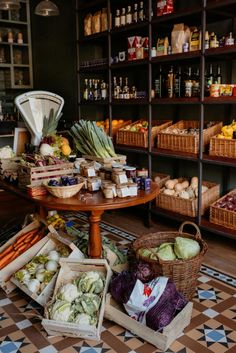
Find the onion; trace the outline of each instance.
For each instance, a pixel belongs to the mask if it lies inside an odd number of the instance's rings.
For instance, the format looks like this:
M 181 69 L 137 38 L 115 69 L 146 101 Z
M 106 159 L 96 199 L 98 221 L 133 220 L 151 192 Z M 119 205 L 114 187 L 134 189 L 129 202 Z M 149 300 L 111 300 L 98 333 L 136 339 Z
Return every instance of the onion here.
M 50 271 L 51 272 L 56 272 L 57 270 L 58 264 L 57 262 L 53 260 L 49 260 L 46 264 L 45 266 L 46 270 Z

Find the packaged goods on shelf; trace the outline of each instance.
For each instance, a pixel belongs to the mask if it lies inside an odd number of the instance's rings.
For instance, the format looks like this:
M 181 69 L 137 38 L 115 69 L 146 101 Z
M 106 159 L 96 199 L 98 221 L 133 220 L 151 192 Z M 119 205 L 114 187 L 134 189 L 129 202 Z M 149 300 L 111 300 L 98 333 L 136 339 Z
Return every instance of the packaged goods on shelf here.
M 99 33 L 108 29 L 107 9 L 105 8 L 104 8 L 100 11 L 98 11 L 92 15 L 93 14 L 89 13 L 85 16 L 84 21 L 84 36 L 88 36 L 94 34 Z
M 127 125 L 123 128 L 118 130 L 117 132 L 116 139 L 116 143 L 119 144 L 147 148 L 148 146 L 148 122 L 144 120 L 139 120 L 129 125 Z M 172 121 L 168 120 L 162 120 L 158 121 L 153 121 L 152 133 L 151 136 L 152 140 L 151 141 L 151 145 L 154 146 L 157 135 L 159 131 L 166 128 L 171 125 Z
M 108 285 L 111 277 L 111 271 L 106 260 L 94 260 L 90 259 L 81 261 L 65 259 L 60 262 L 61 267 L 57 279 L 54 290 L 54 294 L 51 303 L 48 303 L 45 309 L 45 319 L 42 320 L 42 324 L 48 335 L 59 336 L 78 337 L 88 339 L 99 340 L 100 338 L 105 307 L 105 297 L 108 289 Z M 79 287 L 80 285 L 80 281 L 86 274 L 93 273 L 104 278 L 102 292 L 98 292 L 100 300 L 99 309 L 94 311 L 95 321 L 94 319 L 92 324 L 88 314 L 82 317 L 79 313 L 80 311 L 79 307 L 81 306 L 78 301 L 80 301 L 79 297 L 75 295 L 75 298 L 70 298 L 71 302 L 65 301 L 64 302 L 69 310 L 66 311 L 72 314 L 72 307 L 73 299 L 79 303 L 77 304 L 78 310 L 78 314 L 75 318 L 74 322 L 67 322 L 68 315 L 62 315 L 58 316 L 56 321 L 56 317 L 50 309 L 52 304 L 56 301 L 56 296 L 61 287 L 67 285 L 72 284 L 75 280 Z M 87 280 L 87 284 L 85 282 L 82 291 L 86 293 L 86 287 L 90 284 Z M 88 289 L 92 286 L 92 281 L 88 288 Z M 83 314 L 85 310 L 81 310 L 81 314 Z M 94 288 L 96 294 L 96 285 Z
M 221 226 L 235 230 L 236 230 L 236 189 L 235 189 L 230 192 L 222 197 L 210 206 L 210 222 Z
M 190 38 L 191 34 L 189 27 L 184 25 L 184 23 L 179 23 L 181 24 L 175 24 L 172 31 L 171 36 L 171 42 L 172 50 L 172 54 L 181 53 L 183 52 L 183 47 L 184 43 L 189 43 Z
M 28 250 L 21 262 L 18 261 L 18 268 L 12 273 L 11 282 L 18 287 L 38 303 L 43 306 L 48 302 L 52 294 L 58 272 L 58 262 L 54 260 L 50 260 L 53 253 L 59 255 L 61 248 L 63 253 L 59 256 L 65 256 L 69 259 L 76 259 L 77 261 L 82 259 L 83 255 L 75 245 L 67 240 L 61 237 L 56 233 L 50 233 L 42 239 L 37 245 Z M 34 282 L 31 287 L 30 283 L 25 280 L 21 281 L 18 273 L 23 271 L 31 273 L 30 277 Z M 39 278 L 40 275 L 44 278 L 44 275 L 49 275 L 49 280 L 44 283 L 44 279 Z M 38 267 L 42 264 L 40 268 Z
M 157 138 L 157 144 L 158 148 L 167 149 L 176 151 L 180 151 L 190 153 L 197 154 L 199 149 L 199 121 L 182 120 L 159 132 Z M 222 126 L 222 122 L 208 122 L 204 128 L 203 133 L 203 141 L 204 149 L 210 143 L 210 138 L 221 131 Z
M 157 16 L 161 16 L 169 14 L 174 12 L 174 1 L 172 0 L 157 0 Z

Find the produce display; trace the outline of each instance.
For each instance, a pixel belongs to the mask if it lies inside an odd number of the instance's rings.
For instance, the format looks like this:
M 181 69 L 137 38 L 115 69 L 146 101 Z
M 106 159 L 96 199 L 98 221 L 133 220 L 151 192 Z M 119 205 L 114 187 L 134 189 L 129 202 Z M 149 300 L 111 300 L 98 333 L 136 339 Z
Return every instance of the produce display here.
M 151 248 L 140 248 L 137 254 L 143 258 L 147 258 L 153 260 L 158 260 L 158 259 L 166 261 L 172 261 L 177 259 L 181 259 L 187 260 L 192 258 L 196 256 L 200 253 L 200 247 L 199 243 L 195 240 L 181 237 L 176 237 L 175 243 L 162 243 L 159 247 Z
M 5 146 L 1 148 L 0 149 L 0 159 L 5 159 L 12 158 L 16 155 L 15 154 L 10 146 Z
M 229 194 L 231 195 L 227 195 L 223 198 L 214 204 L 214 206 L 219 208 L 226 209 L 226 210 L 236 212 L 236 192 L 234 193 Z
M 146 281 L 146 275 L 143 282 L 138 276 L 138 271 L 128 272 L 130 271 L 122 271 L 119 275 L 112 278 L 110 286 L 111 295 L 118 303 L 123 304 L 125 309 L 129 315 L 134 319 L 156 331 L 160 331 L 171 322 L 176 315 L 186 306 L 187 302 L 177 290 L 174 283 L 166 277 L 158 277 L 148 281 Z M 144 272 L 151 273 L 151 268 L 148 272 L 148 267 L 146 264 L 145 267 Z
M 80 326 L 96 326 L 98 321 L 99 311 L 105 283 L 105 277 L 100 272 L 94 271 L 83 272 L 74 282 L 62 285 L 57 292 L 53 302 L 47 309 L 49 314 L 49 319 L 62 322 L 72 322 L 77 324 Z
M 64 229 L 65 225 L 65 221 L 60 215 L 56 213 L 57 214 L 47 216 L 46 220 L 47 224 L 53 226 L 56 230 L 59 229 Z
M 169 133 L 177 135 L 199 135 L 199 128 L 190 127 L 181 129 L 182 128 L 174 128 L 170 126 L 165 129 L 162 130 L 161 133 Z M 215 125 L 215 122 L 209 122 L 204 124 L 204 129 L 210 128 L 211 127 Z
M 109 119 L 104 120 L 106 121 L 100 121 L 96 122 L 96 123 L 98 127 L 103 127 L 106 132 L 109 128 L 110 122 L 109 124 Z M 114 119 L 113 121 L 112 119 L 112 128 L 115 128 L 123 124 L 124 122 L 124 120 L 122 119 L 116 120 L 118 119 Z
M 48 283 L 51 281 L 56 272 L 58 272 L 59 266 L 59 262 L 61 257 L 68 257 L 70 253 L 69 248 L 64 245 L 59 245 L 54 249 L 45 253 L 41 253 L 37 256 L 36 256 L 28 263 L 21 269 L 14 274 L 14 276 L 19 282 L 23 284 L 33 293 L 40 294 Z
M 50 179 L 47 184 L 49 186 L 61 186 L 61 187 L 65 186 L 69 186 L 78 184 L 79 182 L 78 178 L 75 177 L 63 176 L 58 180 L 56 179 Z
M 236 121 L 232 120 L 234 121 L 229 125 L 224 125 L 226 126 L 222 127 L 221 133 L 216 136 L 217 138 L 224 139 L 236 139 Z
M 144 133 L 148 131 L 148 123 L 147 121 L 144 121 L 140 122 L 136 124 L 128 125 L 121 129 L 122 130 L 134 132 L 140 132 Z
M 22 164 L 24 165 L 32 167 L 40 167 L 54 165 L 59 165 L 65 163 L 65 159 L 63 159 L 53 155 L 48 155 L 44 156 L 40 154 L 22 154 L 22 159 L 23 157 Z
M 73 126 L 70 131 L 70 135 L 71 135 L 74 141 L 77 150 L 84 155 L 90 155 L 99 157 L 104 158 L 117 157 L 114 148 L 113 143 L 111 137 L 106 134 L 103 129 L 97 126 L 96 122 L 90 121 L 81 120 Z
M 39 228 L 36 228 L 28 232 L 20 234 L 13 243 L 0 253 L 0 270 L 7 266 L 10 263 L 15 259 L 22 254 L 36 243 L 41 239 L 42 239 L 43 235 Z
M 182 179 L 172 179 L 168 180 L 165 184 L 165 187 L 160 191 L 166 195 L 168 195 L 178 197 L 185 199 L 190 199 L 190 200 L 194 199 L 198 197 L 198 177 L 192 177 L 190 181 Z M 202 193 L 206 192 L 208 190 L 208 186 L 202 185 Z

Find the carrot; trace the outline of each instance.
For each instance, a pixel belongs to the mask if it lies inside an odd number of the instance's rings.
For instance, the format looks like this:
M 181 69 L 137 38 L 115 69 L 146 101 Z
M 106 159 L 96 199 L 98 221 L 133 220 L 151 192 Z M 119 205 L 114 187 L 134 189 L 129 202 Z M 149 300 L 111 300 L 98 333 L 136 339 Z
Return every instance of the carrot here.
M 25 247 L 26 249 L 27 244 L 23 244 L 25 243 L 21 244 L 15 251 L 16 253 L 18 251 L 20 253 L 24 252 Z
M 4 258 L 0 260 L 0 269 L 4 268 L 10 261 L 11 263 L 11 260 L 14 254 L 15 253 L 11 251 L 11 252 L 7 254 Z
M 38 228 L 37 228 L 35 229 L 34 229 L 26 233 L 24 233 L 19 236 L 14 243 L 16 245 L 20 243 L 25 239 L 31 235 L 36 233 L 38 230 Z
M 39 232 L 33 240 L 32 240 L 30 244 L 32 245 L 30 246 L 32 246 L 37 242 L 42 239 L 42 234 L 40 233 Z
M 0 259 L 10 252 L 13 248 L 13 245 L 11 245 L 7 247 L 0 255 Z

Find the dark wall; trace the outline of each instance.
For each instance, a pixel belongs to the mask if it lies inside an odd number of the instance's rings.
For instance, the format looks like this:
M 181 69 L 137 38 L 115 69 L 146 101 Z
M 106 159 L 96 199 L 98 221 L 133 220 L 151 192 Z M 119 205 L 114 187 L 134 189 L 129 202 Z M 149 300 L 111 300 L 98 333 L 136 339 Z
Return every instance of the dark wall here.
M 31 15 L 32 47 L 33 61 L 34 83 L 34 89 L 47 90 L 60 95 L 65 99 L 65 105 L 63 109 L 63 119 L 70 120 L 75 120 L 77 117 L 77 74 L 76 69 L 77 65 L 76 52 L 76 41 L 75 0 L 69 0 L 63 1 L 53 0 L 58 7 L 60 12 L 60 16 L 50 17 L 43 17 L 34 14 L 34 9 L 41 0 L 30 0 Z

